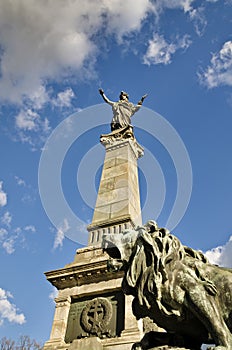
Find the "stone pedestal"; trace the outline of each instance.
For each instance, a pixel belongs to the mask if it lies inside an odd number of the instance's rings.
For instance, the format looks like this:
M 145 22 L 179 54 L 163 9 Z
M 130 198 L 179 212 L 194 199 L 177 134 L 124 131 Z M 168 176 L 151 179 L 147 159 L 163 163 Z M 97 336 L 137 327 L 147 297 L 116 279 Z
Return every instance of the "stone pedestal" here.
M 134 342 L 138 342 L 142 337 L 140 324 L 136 319 L 132 313 L 131 306 L 131 297 L 123 294 L 121 290 L 121 285 L 123 272 L 112 273 L 108 271 L 107 267 L 108 255 L 99 248 L 88 247 L 77 250 L 74 261 L 66 266 L 62 269 L 51 271 L 45 274 L 47 278 L 59 291 L 57 298 L 55 300 L 56 306 L 53 324 L 50 339 L 45 344 L 44 349 L 75 349 L 80 350 L 85 349 L 102 350 L 130 350 Z
M 45 273 L 47 280 L 59 290 L 56 300 L 56 307 L 50 339 L 45 344 L 45 350 L 65 349 L 76 350 L 88 349 L 99 350 L 131 350 L 133 343 L 138 342 L 142 336 L 141 322 L 138 322 L 132 313 L 131 304 L 131 297 L 123 294 L 121 287 L 123 272 L 109 272 L 107 268 L 108 254 L 103 252 L 101 248 L 102 235 L 109 233 L 120 233 L 128 229 L 134 228 L 142 223 L 141 216 L 137 161 L 143 154 L 143 149 L 134 138 L 132 127 L 129 126 L 120 131 L 115 131 L 108 135 L 101 135 L 101 142 L 106 150 L 106 154 L 96 204 L 92 221 L 88 227 L 89 235 L 89 243 L 88 247 L 77 250 L 74 261 L 61 269 Z
M 69 350 L 77 350 L 75 349 L 82 350 L 103 350 L 103 346 L 100 339 L 97 337 L 93 337 L 91 338 L 86 338 L 75 340 L 72 343 L 69 348 Z

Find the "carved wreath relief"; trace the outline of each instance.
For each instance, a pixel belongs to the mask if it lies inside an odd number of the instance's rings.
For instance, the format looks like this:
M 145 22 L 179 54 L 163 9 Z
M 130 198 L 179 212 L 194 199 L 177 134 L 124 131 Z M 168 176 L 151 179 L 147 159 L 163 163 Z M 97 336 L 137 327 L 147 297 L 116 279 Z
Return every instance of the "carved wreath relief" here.
M 81 325 L 86 332 L 91 334 L 92 335 L 96 335 L 99 337 L 101 337 L 105 335 L 110 336 L 108 326 L 110 321 L 112 317 L 112 306 L 110 302 L 105 298 L 96 298 L 90 301 L 89 301 L 82 311 L 80 319 Z

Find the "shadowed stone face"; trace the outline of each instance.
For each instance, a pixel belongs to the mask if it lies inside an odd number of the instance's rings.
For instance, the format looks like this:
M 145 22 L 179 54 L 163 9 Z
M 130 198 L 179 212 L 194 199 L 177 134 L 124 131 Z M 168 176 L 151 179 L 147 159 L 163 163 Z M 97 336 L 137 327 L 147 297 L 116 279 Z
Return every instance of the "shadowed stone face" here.
M 202 253 L 182 245 L 178 238 L 172 235 L 168 230 L 161 228 L 153 221 L 149 221 L 146 225 L 139 227 L 135 230 L 127 231 L 121 234 L 112 234 L 103 236 L 103 246 L 110 256 L 109 268 L 117 270 L 122 268 L 125 272 L 122 286 L 124 293 L 134 295 L 134 300 L 132 306 L 134 315 L 139 319 L 148 316 L 159 326 L 182 337 L 186 348 L 195 349 L 200 349 L 201 343 L 214 342 L 217 350 L 232 350 L 232 270 L 220 268 L 210 264 Z

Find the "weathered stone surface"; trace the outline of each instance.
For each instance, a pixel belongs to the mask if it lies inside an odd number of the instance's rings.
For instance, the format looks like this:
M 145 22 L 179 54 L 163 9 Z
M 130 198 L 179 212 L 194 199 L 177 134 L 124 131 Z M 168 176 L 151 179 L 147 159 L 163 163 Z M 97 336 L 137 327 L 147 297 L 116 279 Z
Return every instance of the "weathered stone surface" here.
M 138 178 L 137 159 L 142 153 L 142 149 L 133 136 L 133 137 L 126 139 L 119 133 L 115 135 L 112 133 L 103 137 L 106 150 L 106 154 L 97 198 L 94 212 L 92 222 L 88 227 L 89 235 L 89 245 L 96 245 L 101 243 L 102 236 L 93 234 L 93 230 L 108 227 L 113 227 L 111 220 L 118 221 L 118 226 L 126 217 L 130 228 L 136 227 L 136 226 L 141 224 L 141 213 L 139 187 Z
M 58 350 L 77 349 L 90 349 L 94 345 L 93 349 L 116 350 L 131 350 L 132 344 L 141 338 L 141 333 L 138 326 L 138 322 L 132 312 L 131 307 L 131 297 L 122 295 L 121 287 L 123 272 L 111 273 L 107 270 L 108 254 L 103 252 L 101 248 L 86 247 L 77 250 L 74 261 L 63 268 L 58 270 L 47 272 L 46 276 L 49 281 L 60 290 L 56 299 L 56 309 L 50 338 L 45 344 L 44 349 L 51 350 L 60 349 Z M 102 348 L 98 345 L 90 343 L 90 335 L 95 334 L 95 330 L 90 330 L 85 327 L 83 323 L 83 311 L 86 306 L 91 305 L 92 300 L 99 298 L 107 299 L 112 304 L 112 315 L 105 325 L 106 329 L 104 329 L 104 324 L 100 323 L 96 333 L 100 334 L 104 338 L 100 339 Z M 97 304 L 96 308 L 97 312 L 101 311 Z M 81 336 L 84 339 L 73 339 Z M 90 309 L 90 317 L 92 317 L 91 312 L 95 310 Z
M 99 338 L 95 337 L 90 337 L 92 338 L 86 338 L 74 340 L 71 344 L 69 348 L 71 350 L 77 350 L 75 349 L 82 350 L 103 350 L 103 346 Z
M 124 200 L 127 200 L 129 196 L 129 192 L 127 187 L 120 187 L 122 188 L 114 189 L 113 189 L 109 191 L 104 191 L 100 193 L 101 195 L 99 196 L 96 205 L 96 209 L 105 205 L 105 203 L 111 204 L 120 202 Z
M 124 293 L 133 295 L 134 299 L 132 305 L 134 314 L 138 319 L 148 316 L 159 326 L 181 338 L 181 345 L 194 350 L 199 349 L 203 343 L 215 343 L 218 350 L 232 350 L 232 270 L 222 268 L 209 264 L 206 258 L 202 253 L 182 245 L 177 237 L 173 236 L 168 230 L 161 228 L 153 221 L 149 221 L 146 225 L 120 235 L 103 235 L 103 244 L 109 254 L 113 253 L 113 258 L 117 258 L 117 270 L 119 266 L 119 258 L 125 271 L 122 285 Z M 157 339 L 153 338 L 150 342 L 149 347 L 140 347 L 147 350 L 156 345 Z M 115 250 L 111 250 L 113 244 Z M 165 343 L 160 345 L 172 345 Z
M 123 163 L 125 164 L 114 165 L 116 166 L 105 169 L 102 174 L 102 180 L 108 179 L 114 177 L 116 173 L 117 175 L 118 176 L 124 174 L 128 174 L 128 164 L 127 164 Z

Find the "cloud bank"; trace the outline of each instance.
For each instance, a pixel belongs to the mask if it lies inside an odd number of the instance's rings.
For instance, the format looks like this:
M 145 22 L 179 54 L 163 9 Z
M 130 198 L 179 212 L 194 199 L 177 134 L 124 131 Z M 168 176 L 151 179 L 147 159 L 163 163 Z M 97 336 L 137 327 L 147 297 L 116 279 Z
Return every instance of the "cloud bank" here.
M 217 87 L 221 85 L 225 85 L 232 86 L 232 41 L 226 41 L 223 45 L 219 52 L 213 54 L 211 59 L 210 64 L 207 68 L 203 73 L 199 74 L 199 78 L 202 84 L 206 85 L 209 88 L 213 88 Z
M 222 246 L 219 246 L 210 250 L 209 250 L 206 252 L 205 253 L 206 256 L 212 264 L 214 264 L 225 267 L 229 267 L 232 268 L 232 236 L 231 236 L 226 244 Z
M 0 325 L 2 325 L 4 321 L 4 320 L 8 320 L 11 323 L 22 324 L 26 322 L 25 317 L 23 313 L 18 313 L 18 311 L 15 305 L 9 300 L 13 298 L 13 297 L 10 293 L 1 288 L 0 289 Z
M 156 25 L 163 12 L 167 9 L 178 9 L 184 12 L 196 26 L 202 25 L 204 8 L 193 7 L 194 0 L 159 0 L 155 1 L 149 0 L 136 1 L 132 0 L 98 0 L 94 1 L 86 0 L 64 0 L 49 1 L 23 0 L 17 1 L 1 0 L 0 6 L 0 100 L 16 104 L 26 103 L 31 109 L 31 103 L 37 109 L 42 108 L 46 103 L 51 101 L 51 82 L 62 82 L 66 77 L 70 78 L 74 75 L 80 77 L 80 73 L 86 79 L 95 74 L 94 67 L 97 58 L 110 40 L 116 41 L 120 46 L 126 38 L 128 43 L 133 43 L 133 35 L 139 32 L 148 16 L 154 16 Z M 32 128 L 36 126 L 37 115 L 32 115 L 33 111 L 27 110 L 26 118 L 20 114 L 18 123 L 26 128 Z M 164 63 L 168 60 L 168 56 L 186 44 L 177 41 L 168 48 L 166 43 L 160 48 L 166 50 L 166 59 L 157 60 Z M 58 103 L 64 101 L 70 97 L 70 90 L 66 90 L 66 96 L 58 96 Z M 157 25 L 151 31 L 151 38 L 157 29 Z M 156 59 L 150 59 L 150 63 L 156 64 Z M 151 52 L 150 57 L 155 57 L 150 47 Z M 148 44 L 152 47 L 152 41 Z
M 150 40 L 146 54 L 144 56 L 144 63 L 148 65 L 155 64 L 170 64 L 171 62 L 172 57 L 175 52 L 180 49 L 186 49 L 190 46 L 191 42 L 191 41 L 188 35 L 186 35 L 182 38 L 178 38 L 173 42 L 169 43 L 165 41 L 164 37 L 160 35 L 157 33 L 155 33 L 152 40 Z
M 0 5 L 0 100 L 3 105 L 15 106 L 15 129 L 12 135 L 12 140 L 30 144 L 32 151 L 40 148 L 44 143 L 52 129 L 51 120 L 44 114 L 47 106 L 52 112 L 55 108 L 69 109 L 69 113 L 73 112 L 73 100 L 76 96 L 72 88 L 78 81 L 97 79 L 97 59 L 115 43 L 125 50 L 132 50 L 146 65 L 170 64 L 177 51 L 185 50 L 191 45 L 190 36 L 184 33 L 173 34 L 172 39 L 163 37 L 160 33 L 161 22 L 163 13 L 167 10 L 180 10 L 185 18 L 192 23 L 196 33 L 201 37 L 207 24 L 205 4 L 199 6 L 194 0 L 142 0 L 138 1 L 130 0 L 65 0 L 39 0 L 23 0 L 17 1 L 1 0 Z M 226 78 L 221 78 L 220 67 L 214 69 L 219 79 L 214 78 L 209 67 L 202 78 L 209 85 L 213 85 L 215 80 L 222 81 Z M 154 25 L 145 27 L 151 18 Z M 147 30 L 145 37 L 143 30 Z M 142 36 L 147 39 L 141 41 Z M 58 85 L 61 90 L 57 92 Z
M 0 99 L 15 103 L 32 101 L 37 103 L 37 107 L 41 107 L 49 98 L 48 82 L 52 80 L 58 81 L 83 69 L 86 74 L 92 71 L 92 67 L 99 52 L 98 48 L 102 39 L 106 40 L 109 35 L 114 36 L 119 43 L 123 36 L 133 31 L 139 30 L 143 20 L 152 6 L 150 0 L 143 0 L 138 2 L 118 0 L 111 1 L 107 0 L 88 1 L 84 0 L 62 1 L 63 0 L 50 1 L 22 0 L 18 2 L 2 0 L 0 6 L 0 28 L 1 62 Z M 24 122 L 25 127 L 32 127 L 34 123 Z M 97 35 L 101 34 L 101 41 Z
M 0 207 L 2 207 L 6 205 L 7 203 L 7 194 L 4 192 L 3 187 L 3 181 L 0 181 Z
M 0 246 L 4 249 L 6 253 L 10 255 L 14 253 L 16 249 L 16 247 L 21 246 L 23 247 L 26 239 L 26 234 L 35 233 L 36 231 L 35 227 L 33 225 L 29 225 L 22 227 L 18 227 L 14 228 L 12 224 L 12 214 L 8 211 L 6 211 L 0 218 L 0 223 L 3 227 L 0 227 Z

